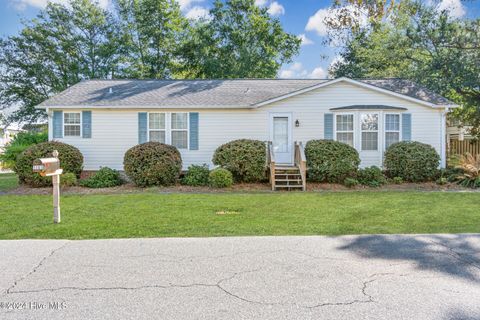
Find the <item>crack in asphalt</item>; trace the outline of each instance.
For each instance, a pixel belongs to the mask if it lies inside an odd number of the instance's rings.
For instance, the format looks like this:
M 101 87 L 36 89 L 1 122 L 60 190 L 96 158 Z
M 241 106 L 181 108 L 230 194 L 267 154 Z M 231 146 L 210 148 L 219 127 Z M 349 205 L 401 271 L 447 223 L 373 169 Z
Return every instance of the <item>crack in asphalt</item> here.
M 217 288 L 227 295 L 235 299 L 248 303 L 266 306 L 293 306 L 308 309 L 313 309 L 328 306 L 345 306 L 360 303 L 366 303 L 375 302 L 372 296 L 366 292 L 368 284 L 377 280 L 375 279 L 364 281 L 361 290 L 362 294 L 369 299 L 363 300 L 355 299 L 350 301 L 340 302 L 328 302 L 310 306 L 306 305 L 301 305 L 294 303 L 290 303 L 259 301 L 246 298 L 233 292 L 221 285 L 223 283 L 231 280 L 242 274 L 257 272 L 265 268 L 257 268 L 257 269 L 235 272 L 231 276 L 221 279 L 214 284 L 204 283 L 179 284 L 159 285 L 150 285 L 131 287 L 124 287 L 120 286 L 114 287 L 79 287 L 71 286 L 67 287 L 49 288 L 30 290 L 22 290 L 12 291 L 18 282 L 8 290 L 7 295 L 18 294 L 36 293 L 43 292 L 51 292 L 67 290 L 82 291 L 98 291 L 121 290 L 129 290 L 160 289 L 180 288 L 205 287 Z M 43 264 L 45 260 L 67 244 L 53 251 L 41 261 L 34 270 L 20 280 L 23 280 L 38 269 Z
M 18 279 L 14 281 L 14 282 L 10 287 L 5 290 L 2 296 L 4 296 L 10 294 L 15 287 L 21 282 L 23 281 L 38 270 L 46 261 L 46 260 L 52 256 L 57 252 L 67 246 L 70 242 L 68 241 L 63 244 L 57 248 L 53 249 L 50 253 L 43 257 L 32 270 Z

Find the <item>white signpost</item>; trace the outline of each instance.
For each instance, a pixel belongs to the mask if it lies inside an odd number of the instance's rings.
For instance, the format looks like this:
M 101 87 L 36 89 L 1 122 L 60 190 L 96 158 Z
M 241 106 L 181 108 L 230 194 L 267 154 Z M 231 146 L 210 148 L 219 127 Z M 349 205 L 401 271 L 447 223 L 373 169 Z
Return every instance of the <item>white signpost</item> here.
M 54 212 L 53 217 L 54 223 L 60 223 L 61 220 L 60 215 L 60 176 L 64 170 L 60 168 L 60 162 L 58 158 L 58 151 L 54 150 L 52 154 L 53 158 L 41 158 L 34 161 L 33 166 L 33 171 L 38 173 L 42 176 L 51 176 L 53 185 L 53 206 Z

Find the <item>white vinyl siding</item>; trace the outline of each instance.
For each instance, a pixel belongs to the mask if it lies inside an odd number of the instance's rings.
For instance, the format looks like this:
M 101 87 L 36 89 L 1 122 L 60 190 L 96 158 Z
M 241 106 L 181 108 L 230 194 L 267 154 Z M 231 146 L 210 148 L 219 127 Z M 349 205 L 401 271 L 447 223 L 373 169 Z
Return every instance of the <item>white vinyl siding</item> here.
M 379 104 L 407 108 L 404 112 L 412 114 L 412 140 L 430 144 L 441 154 L 441 111 L 437 110 L 409 101 L 340 81 L 339 83 L 293 97 L 256 109 L 156 109 L 152 108 L 138 109 L 92 109 L 92 139 L 75 139 L 68 137 L 55 139 L 78 147 L 84 156 L 84 170 L 98 170 L 102 165 L 123 171 L 123 158 L 126 151 L 138 143 L 138 112 L 158 112 L 167 114 L 185 112 L 199 112 L 199 150 L 180 149 L 184 169 L 193 164 L 207 164 L 213 167 L 212 160 L 214 151 L 222 144 L 232 140 L 245 138 L 266 141 L 270 139 L 269 113 L 291 112 L 293 124 L 298 119 L 299 127 L 292 127 L 292 141 L 301 141 L 305 144 L 308 140 L 323 139 L 324 113 L 331 113 L 331 108 L 353 105 Z M 359 134 L 354 136 L 354 147 L 359 151 L 362 167 L 374 165 L 381 166 L 385 148 L 384 133 L 385 114 L 382 110 L 379 114 L 379 123 L 378 150 L 362 152 Z M 354 125 L 360 126 L 360 112 L 354 112 Z M 51 112 L 49 109 L 50 119 L 50 139 L 52 139 Z

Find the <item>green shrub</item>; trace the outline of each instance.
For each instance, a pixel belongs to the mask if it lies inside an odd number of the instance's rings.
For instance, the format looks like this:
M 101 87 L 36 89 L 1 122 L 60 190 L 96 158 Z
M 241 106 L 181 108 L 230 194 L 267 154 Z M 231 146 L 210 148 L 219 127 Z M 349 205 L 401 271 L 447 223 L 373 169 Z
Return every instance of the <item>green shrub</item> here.
M 127 176 L 137 185 L 142 187 L 156 185 L 170 185 L 175 184 L 181 172 L 182 164 L 182 160 L 179 151 L 173 146 L 164 144 L 157 142 L 149 142 L 137 145 L 126 151 L 124 158 L 124 169 Z
M 0 155 L 0 161 L 2 161 L 4 167 L 13 169 L 18 155 L 25 151 L 29 146 L 40 143 L 48 141 L 48 133 L 19 132 L 13 139 L 4 149 L 4 153 Z
M 214 188 L 224 188 L 229 187 L 233 185 L 233 176 L 231 172 L 226 169 L 222 168 L 218 168 L 213 170 L 209 173 L 209 185 Z
M 359 181 L 357 179 L 349 177 L 347 177 L 344 181 L 344 185 L 349 188 L 352 188 L 358 185 L 359 183 Z
M 434 180 L 437 174 L 440 161 L 440 157 L 434 148 L 430 145 L 418 142 L 403 141 L 403 142 L 394 143 L 386 150 L 384 163 L 388 177 L 401 177 L 403 180 L 413 182 L 421 182 Z
M 190 165 L 182 180 L 182 183 L 186 185 L 193 186 L 204 186 L 208 185 L 209 175 L 210 171 L 208 165 L 204 164 L 204 165 Z
M 266 177 L 266 147 L 264 142 L 256 140 L 241 139 L 239 140 L 235 140 L 222 145 L 216 149 L 212 161 L 216 165 L 218 165 L 230 171 L 236 181 L 251 182 L 256 182 L 264 180 Z
M 60 184 L 63 186 L 68 186 L 66 187 L 75 186 L 77 183 L 77 178 L 75 174 L 71 172 L 67 172 L 67 173 L 61 175 L 60 180 Z
M 330 140 L 309 140 L 305 147 L 305 153 L 307 161 L 309 179 L 313 181 L 326 182 L 343 182 L 347 177 L 354 176 L 360 163 L 358 152 L 352 147 L 344 143 Z
M 441 177 L 437 179 L 436 182 L 439 185 L 444 185 L 448 184 L 449 181 L 448 180 L 446 177 Z
M 81 180 L 80 185 L 90 188 L 105 188 L 117 186 L 122 184 L 122 180 L 118 171 L 107 167 L 101 167 L 99 171 L 98 171 L 93 175 L 87 179 Z
M 357 178 L 360 184 L 372 187 L 379 187 L 384 184 L 386 183 L 386 179 L 383 174 L 382 170 L 379 167 L 373 166 L 369 167 L 368 167 L 358 170 L 357 177 Z
M 393 183 L 396 184 L 402 184 L 404 182 L 402 177 L 393 177 L 392 180 Z
M 64 174 L 71 172 L 78 178 L 82 170 L 83 162 L 83 156 L 78 149 L 70 145 L 64 143 L 53 141 L 36 144 L 31 146 L 18 155 L 15 165 L 13 169 L 18 174 L 20 182 L 35 187 L 42 187 L 51 185 L 51 177 L 43 177 L 38 173 L 32 171 L 32 167 L 34 160 L 41 158 L 52 157 L 52 152 L 57 149 L 59 153 L 60 166 L 63 170 Z

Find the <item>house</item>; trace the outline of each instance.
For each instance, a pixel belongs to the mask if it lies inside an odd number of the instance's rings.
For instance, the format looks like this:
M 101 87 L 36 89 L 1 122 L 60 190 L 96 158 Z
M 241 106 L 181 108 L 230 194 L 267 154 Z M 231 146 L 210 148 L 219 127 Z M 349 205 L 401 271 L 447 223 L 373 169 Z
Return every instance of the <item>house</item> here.
M 12 125 L 11 125 L 4 128 L 0 128 L 0 153 L 3 153 L 5 146 L 12 141 L 15 136 L 20 132 L 23 131 L 20 127 Z
M 84 154 L 84 170 L 97 170 L 102 166 L 123 170 L 123 154 L 134 145 L 150 141 L 158 141 L 174 145 L 181 153 L 185 170 L 189 165 L 206 163 L 212 166 L 211 159 L 216 148 L 222 144 L 235 139 L 246 138 L 272 142 L 276 163 L 293 163 L 295 141 L 307 142 L 312 139 L 332 139 L 344 142 L 356 148 L 360 155 L 362 167 L 374 165 L 381 166 L 384 152 L 390 144 L 403 140 L 416 140 L 433 146 L 441 156 L 441 165 L 445 167 L 446 155 L 446 112 L 455 105 L 446 99 L 409 81 L 398 79 L 361 79 L 338 78 L 320 80 L 306 79 L 286 80 L 275 79 L 203 80 L 91 80 L 81 82 L 40 104 L 37 108 L 46 109 L 49 119 L 49 139 L 64 142 L 75 146 Z

